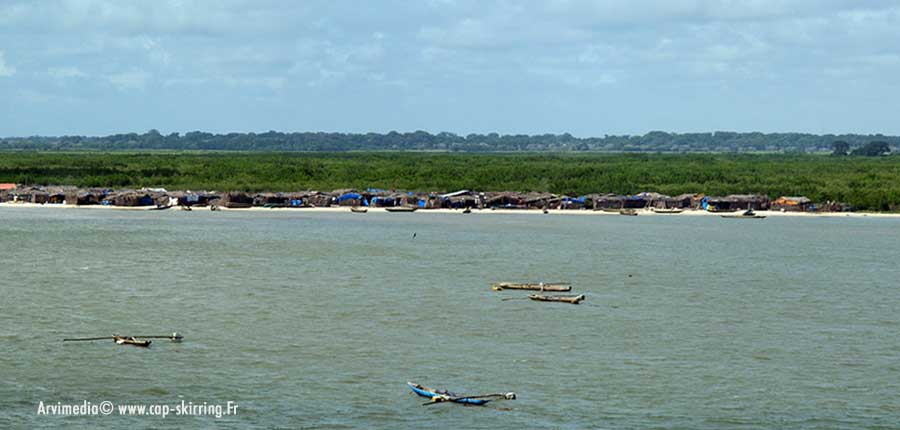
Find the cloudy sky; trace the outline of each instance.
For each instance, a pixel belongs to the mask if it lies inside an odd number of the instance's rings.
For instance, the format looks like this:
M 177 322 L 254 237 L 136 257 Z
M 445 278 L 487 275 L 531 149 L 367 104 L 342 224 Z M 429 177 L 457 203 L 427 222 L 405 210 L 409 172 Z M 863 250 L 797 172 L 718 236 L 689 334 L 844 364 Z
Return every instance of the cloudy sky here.
M 581 137 L 661 131 L 735 131 L 900 134 L 900 2 L 873 0 L 585 0 L 505 1 L 476 0 L 280 1 L 251 0 L 165 1 L 0 1 L 0 136 L 83 134 L 96 135 L 157 129 L 164 133 L 192 131 L 318 131 L 375 132 L 424 130 L 429 132 L 570 133 Z

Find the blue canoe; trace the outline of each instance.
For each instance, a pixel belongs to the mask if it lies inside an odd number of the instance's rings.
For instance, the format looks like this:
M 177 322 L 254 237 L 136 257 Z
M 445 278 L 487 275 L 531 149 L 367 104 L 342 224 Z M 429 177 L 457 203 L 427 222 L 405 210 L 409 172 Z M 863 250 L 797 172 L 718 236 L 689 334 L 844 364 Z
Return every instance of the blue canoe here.
M 446 396 L 450 397 L 449 401 L 462 404 L 479 405 L 483 405 L 489 402 L 491 399 L 475 399 L 466 397 L 462 397 L 457 394 L 444 390 L 427 388 L 412 382 L 407 383 L 411 390 L 420 396 L 432 399 L 438 396 Z

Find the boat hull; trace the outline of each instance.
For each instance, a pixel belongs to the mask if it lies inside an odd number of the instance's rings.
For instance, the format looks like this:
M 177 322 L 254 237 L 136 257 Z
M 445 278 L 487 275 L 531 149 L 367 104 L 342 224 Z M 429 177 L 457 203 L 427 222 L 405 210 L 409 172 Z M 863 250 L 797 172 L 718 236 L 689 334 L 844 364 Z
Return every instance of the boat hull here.
M 476 405 L 483 405 L 489 402 L 489 399 L 473 399 L 465 397 L 460 397 L 456 394 L 445 390 L 434 389 L 428 388 L 412 382 L 407 383 L 411 390 L 421 397 L 425 397 L 431 399 L 441 396 L 450 396 L 450 402 L 463 404 Z
M 496 283 L 491 286 L 494 291 L 501 291 L 506 289 L 513 290 L 547 291 L 556 292 L 566 292 L 571 291 L 571 286 L 567 284 L 555 283 L 536 284 L 530 283 Z
M 548 296 L 536 294 L 533 294 L 528 296 L 530 300 L 538 301 L 553 302 L 557 302 L 573 304 L 578 304 L 585 299 L 585 295 L 571 296 Z

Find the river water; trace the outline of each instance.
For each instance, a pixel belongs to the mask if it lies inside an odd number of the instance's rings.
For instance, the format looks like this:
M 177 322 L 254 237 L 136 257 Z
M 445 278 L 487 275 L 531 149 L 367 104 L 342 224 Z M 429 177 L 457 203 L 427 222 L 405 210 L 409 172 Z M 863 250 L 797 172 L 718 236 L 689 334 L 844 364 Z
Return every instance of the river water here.
M 703 429 L 797 428 L 896 428 L 900 421 L 900 219 L 774 217 L 763 220 L 728 220 L 715 217 L 498 215 L 289 212 L 139 212 L 67 209 L 47 210 L 0 207 L 0 253 L 4 272 L 0 282 L 0 428 L 377 428 L 680 428 Z M 238 404 L 236 416 L 50 416 L 37 413 L 40 404 L 81 404 L 85 402 L 121 405 Z M 491 292 L 490 282 L 517 281 L 569 281 L 588 298 L 581 306 L 503 299 L 525 297 L 521 292 Z M 405 385 L 407 381 L 469 393 L 515 391 L 519 398 L 479 408 L 445 404 L 424 407 Z M 113 345 L 112 341 L 62 343 L 63 337 L 167 333 L 184 333 L 183 344 L 158 340 L 148 349 Z

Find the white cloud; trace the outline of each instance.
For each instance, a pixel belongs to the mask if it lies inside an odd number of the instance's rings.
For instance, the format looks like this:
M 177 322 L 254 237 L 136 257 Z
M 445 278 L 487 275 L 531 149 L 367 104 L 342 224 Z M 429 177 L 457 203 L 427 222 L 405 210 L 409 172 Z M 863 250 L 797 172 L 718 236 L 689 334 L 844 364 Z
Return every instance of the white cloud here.
M 52 67 L 47 69 L 47 74 L 56 79 L 62 80 L 74 78 L 82 78 L 87 77 L 87 74 L 81 71 L 79 68 L 71 66 L 65 67 Z
M 121 91 L 134 90 L 141 90 L 145 89 L 147 83 L 151 76 L 151 74 L 142 70 L 137 69 L 133 69 L 128 71 L 105 76 L 106 80 Z
M 15 68 L 6 64 L 5 61 L 4 52 L 0 50 L 0 77 L 8 77 L 13 76 L 16 72 Z

